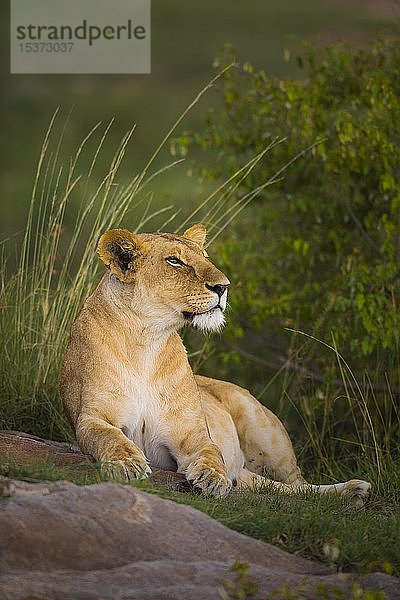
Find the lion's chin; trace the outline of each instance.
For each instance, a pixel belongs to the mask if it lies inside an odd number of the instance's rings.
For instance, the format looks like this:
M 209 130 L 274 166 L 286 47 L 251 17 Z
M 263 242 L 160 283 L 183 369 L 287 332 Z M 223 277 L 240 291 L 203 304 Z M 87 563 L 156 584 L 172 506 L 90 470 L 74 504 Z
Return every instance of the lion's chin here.
M 225 322 L 225 318 L 223 313 L 220 308 L 214 308 L 207 312 L 193 316 L 191 322 L 192 326 L 204 332 L 211 331 L 218 331 L 224 326 Z

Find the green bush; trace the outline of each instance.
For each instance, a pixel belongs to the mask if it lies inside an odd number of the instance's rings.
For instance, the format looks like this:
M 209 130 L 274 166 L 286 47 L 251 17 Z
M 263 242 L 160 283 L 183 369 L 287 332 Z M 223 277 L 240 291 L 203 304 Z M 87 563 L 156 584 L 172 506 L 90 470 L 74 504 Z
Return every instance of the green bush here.
M 369 48 L 355 50 L 343 45 L 330 46 L 318 55 L 308 47 L 299 59 L 306 72 L 304 81 L 271 78 L 247 65 L 225 73 L 223 88 L 224 107 L 220 113 L 209 113 L 205 130 L 200 133 L 184 135 L 177 141 L 186 153 L 188 146 L 195 144 L 214 151 L 216 161 L 204 171 L 213 178 L 237 169 L 243 160 L 277 138 L 287 138 L 273 148 L 264 162 L 241 186 L 239 194 L 260 184 L 302 150 L 318 142 L 289 168 L 277 187 L 263 191 L 236 228 L 236 239 L 222 251 L 222 259 L 229 272 L 240 273 L 240 287 L 235 288 L 231 299 L 242 315 L 258 329 L 269 327 L 275 333 L 277 318 L 281 326 L 298 326 L 331 342 L 331 331 L 343 352 L 363 360 L 379 352 L 386 357 L 398 350 L 399 328 L 400 190 L 399 185 L 400 146 L 400 78 L 400 47 L 396 39 L 375 41 Z M 217 62 L 232 60 L 225 53 Z
M 283 382 L 284 398 L 280 398 L 281 417 L 287 415 L 288 393 L 295 397 L 296 410 L 306 416 L 307 428 L 313 427 L 327 455 L 334 455 L 331 429 L 323 436 L 327 413 L 342 421 L 336 436 L 349 437 L 365 448 L 368 439 L 354 433 L 359 418 L 370 420 L 369 434 L 376 432 L 383 446 L 395 443 L 398 421 L 395 408 L 399 385 L 399 360 L 400 192 L 399 181 L 400 159 L 400 44 L 389 36 L 361 49 L 338 43 L 317 53 L 308 45 L 298 60 L 305 73 L 304 80 L 279 80 L 245 63 L 224 73 L 221 110 L 209 111 L 203 131 L 186 133 L 174 141 L 174 151 L 186 153 L 195 145 L 214 157 L 199 169 L 203 177 L 216 178 L 233 171 L 268 144 L 274 144 L 263 162 L 240 184 L 235 197 L 239 200 L 300 154 L 276 185 L 264 189 L 231 226 L 225 240 L 218 242 L 219 263 L 232 279 L 230 322 L 223 343 L 225 364 L 223 375 L 251 387 L 259 395 L 274 370 L 280 369 L 301 384 L 294 388 Z M 218 67 L 233 60 L 232 49 L 226 48 L 216 61 Z M 341 373 L 343 363 L 325 344 L 338 348 L 349 364 L 346 374 Z M 323 341 L 321 345 L 309 337 L 293 335 L 284 328 L 298 329 Z M 359 409 L 349 411 L 349 399 L 358 396 Z

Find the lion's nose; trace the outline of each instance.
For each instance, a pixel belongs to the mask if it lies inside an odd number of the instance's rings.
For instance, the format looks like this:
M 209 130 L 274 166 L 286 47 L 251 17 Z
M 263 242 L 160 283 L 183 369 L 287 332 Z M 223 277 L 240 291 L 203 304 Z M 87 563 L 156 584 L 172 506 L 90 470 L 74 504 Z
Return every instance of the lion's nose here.
M 218 296 L 220 299 L 229 286 L 229 284 L 218 284 L 214 285 L 206 284 L 206 288 L 213 292 L 215 292 Z

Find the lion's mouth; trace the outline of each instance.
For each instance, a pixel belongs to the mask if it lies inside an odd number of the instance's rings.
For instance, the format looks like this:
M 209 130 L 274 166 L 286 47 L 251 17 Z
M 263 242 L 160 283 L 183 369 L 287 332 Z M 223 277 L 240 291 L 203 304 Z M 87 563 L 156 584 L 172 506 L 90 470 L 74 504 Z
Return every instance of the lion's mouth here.
M 183 312 L 183 316 L 184 316 L 187 324 L 204 332 L 215 331 L 220 331 L 225 322 L 223 306 L 222 307 L 219 302 L 217 305 L 206 311 L 200 312 L 199 313 L 187 311 Z
M 191 320 L 197 316 L 199 316 L 209 314 L 218 309 L 222 312 L 224 312 L 223 311 L 222 307 L 218 304 L 218 305 L 211 308 L 206 311 L 202 312 L 193 312 L 183 311 L 183 315 L 185 319 L 190 320 Z

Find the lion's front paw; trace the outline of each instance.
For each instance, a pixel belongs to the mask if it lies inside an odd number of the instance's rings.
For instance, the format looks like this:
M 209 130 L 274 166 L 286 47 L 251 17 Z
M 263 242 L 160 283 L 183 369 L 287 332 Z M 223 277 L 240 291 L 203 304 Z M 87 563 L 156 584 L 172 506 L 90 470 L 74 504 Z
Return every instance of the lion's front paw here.
M 368 500 L 371 494 L 371 484 L 365 481 L 361 480 L 351 480 L 346 482 L 342 493 L 351 497 L 353 502 L 354 506 L 359 507 L 363 506 Z
M 126 458 L 124 459 L 114 460 L 101 463 L 101 470 L 103 474 L 107 479 L 121 480 L 127 480 L 127 481 L 135 479 L 147 478 L 152 472 L 146 461 L 134 459 L 135 458 Z
M 200 460 L 191 464 L 186 471 L 186 476 L 188 480 L 193 486 L 201 491 L 205 495 L 221 497 L 227 494 L 230 490 L 232 486 L 231 480 L 227 477 L 226 473 L 206 464 Z

